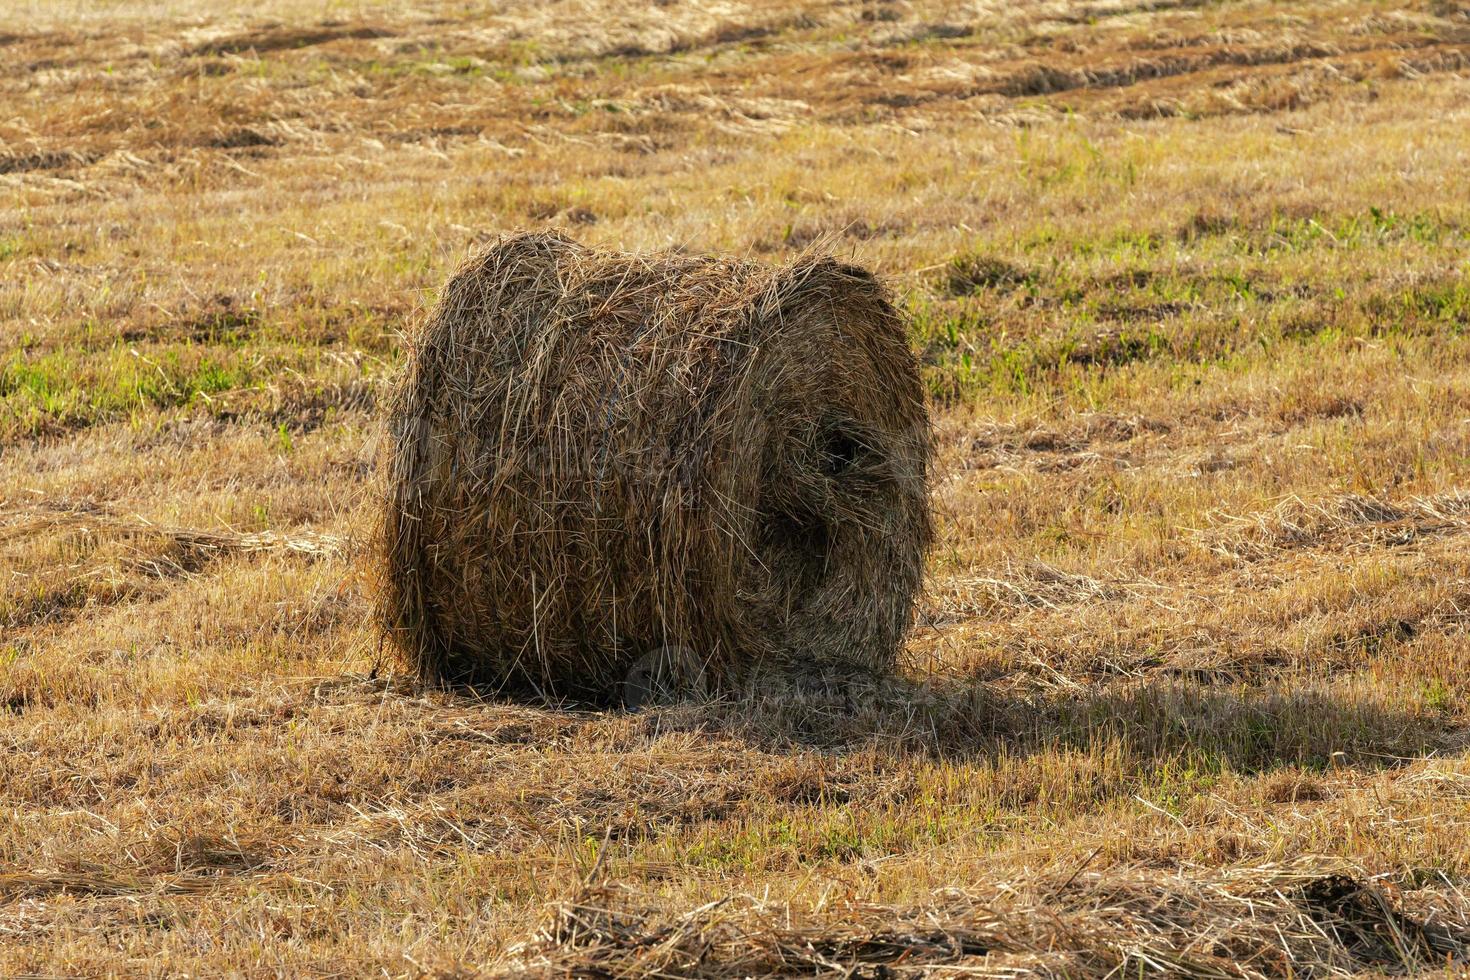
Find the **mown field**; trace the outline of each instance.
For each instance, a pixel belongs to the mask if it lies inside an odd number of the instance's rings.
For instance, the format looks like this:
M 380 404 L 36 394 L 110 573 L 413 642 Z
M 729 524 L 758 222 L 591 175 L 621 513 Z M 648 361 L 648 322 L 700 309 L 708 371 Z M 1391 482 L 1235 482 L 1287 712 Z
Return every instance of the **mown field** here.
M 966 975 L 1328 976 L 1470 966 L 1470 68 L 1470 4 L 1453 0 L 945 2 L 941 0 L 414 2 L 0 0 L 0 737 L 0 975 L 476 975 L 515 970 L 609 975 L 968 971 Z M 887 276 L 911 320 L 936 418 L 939 529 L 928 595 L 900 677 L 768 685 L 746 699 L 624 713 L 509 704 L 416 688 L 385 659 L 372 627 L 364 547 L 380 411 L 416 318 L 466 251 L 503 231 L 544 227 L 609 247 L 733 252 L 778 264 L 816 241 Z

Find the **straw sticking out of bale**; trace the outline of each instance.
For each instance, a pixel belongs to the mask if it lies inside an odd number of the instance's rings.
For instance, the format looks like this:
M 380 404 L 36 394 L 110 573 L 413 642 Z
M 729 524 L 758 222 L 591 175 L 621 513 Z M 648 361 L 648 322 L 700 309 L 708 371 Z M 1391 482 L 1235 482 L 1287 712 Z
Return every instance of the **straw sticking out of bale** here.
M 928 422 L 917 366 L 883 288 L 863 270 L 812 256 L 779 270 L 742 262 L 674 255 L 640 256 L 590 250 L 557 236 L 524 235 L 501 240 L 468 262 L 452 277 L 411 350 L 407 372 L 390 411 L 381 549 L 380 621 L 391 641 L 425 680 L 511 686 L 595 701 L 611 700 L 630 665 L 653 650 L 674 645 L 692 650 L 714 682 L 730 681 L 752 665 L 780 661 L 836 662 L 876 668 L 891 666 L 909 625 L 931 531 L 927 503 Z

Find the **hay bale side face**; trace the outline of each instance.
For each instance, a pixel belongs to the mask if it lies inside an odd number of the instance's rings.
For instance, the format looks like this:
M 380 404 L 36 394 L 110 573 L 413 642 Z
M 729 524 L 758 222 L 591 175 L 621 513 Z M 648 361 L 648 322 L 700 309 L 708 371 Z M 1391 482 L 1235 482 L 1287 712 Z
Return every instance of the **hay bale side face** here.
M 453 275 L 410 355 L 407 373 L 390 412 L 379 615 L 387 634 L 425 680 L 514 686 L 591 700 L 608 700 L 632 663 L 656 647 L 678 644 L 697 652 L 714 682 L 728 681 L 753 664 L 775 660 L 833 661 L 883 667 L 892 663 L 908 627 L 930 533 L 927 502 L 928 423 L 916 364 L 883 289 L 864 272 L 826 260 L 805 260 L 782 270 L 705 258 L 643 257 L 593 252 L 554 236 L 517 236 L 490 247 Z

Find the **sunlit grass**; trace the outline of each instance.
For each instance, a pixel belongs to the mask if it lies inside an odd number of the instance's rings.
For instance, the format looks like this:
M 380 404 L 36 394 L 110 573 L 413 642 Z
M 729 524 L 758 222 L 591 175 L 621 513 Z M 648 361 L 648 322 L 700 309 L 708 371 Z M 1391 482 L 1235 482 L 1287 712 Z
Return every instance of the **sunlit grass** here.
M 230 3 L 11 4 L 0 13 L 0 100 L 0 410 L 0 974 L 476 974 L 546 927 L 550 907 L 607 880 L 672 921 L 762 902 L 764 934 L 810 918 L 816 948 L 833 950 L 844 903 L 873 903 L 936 922 L 963 909 L 1016 908 L 1020 924 L 1063 923 L 1047 942 L 966 965 L 1077 976 L 1153 970 L 1300 899 L 1300 882 L 1333 870 L 1370 882 L 1413 919 L 1467 928 L 1470 530 L 1470 163 L 1463 3 L 1069 4 L 692 4 Z M 385 661 L 369 625 L 367 542 L 381 406 L 418 314 L 463 255 L 499 233 L 554 228 L 602 247 L 726 252 L 777 264 L 816 244 L 874 269 L 892 283 L 932 398 L 939 542 L 905 670 L 897 678 L 776 682 L 724 703 L 599 714 L 416 690 Z M 1209 963 L 1240 975 L 1325 975 L 1426 964 L 1319 938 L 1320 931 L 1252 934 L 1250 954 Z M 1140 894 L 1143 909 L 1195 909 L 1193 926 L 1094 931 Z M 190 533 L 331 540 L 323 550 L 190 545 Z M 671 927 L 637 954 L 707 934 Z

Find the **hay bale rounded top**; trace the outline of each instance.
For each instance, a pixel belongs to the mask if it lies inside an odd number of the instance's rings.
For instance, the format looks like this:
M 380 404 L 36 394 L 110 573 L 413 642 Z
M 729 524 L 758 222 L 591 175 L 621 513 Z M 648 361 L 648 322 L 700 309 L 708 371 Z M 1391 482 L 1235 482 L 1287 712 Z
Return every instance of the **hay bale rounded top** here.
M 610 701 L 631 664 L 655 649 L 677 644 L 695 652 L 712 680 L 728 682 L 754 664 L 792 660 L 891 666 L 910 624 L 931 531 L 927 498 L 928 420 L 917 364 L 884 289 L 866 271 L 825 258 L 807 256 L 782 269 L 705 257 L 633 255 L 590 250 L 559 236 L 521 235 L 495 242 L 455 272 L 410 350 L 406 373 L 390 410 L 378 614 L 387 636 L 424 680 L 510 686 L 581 699 Z

